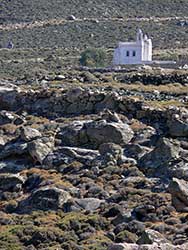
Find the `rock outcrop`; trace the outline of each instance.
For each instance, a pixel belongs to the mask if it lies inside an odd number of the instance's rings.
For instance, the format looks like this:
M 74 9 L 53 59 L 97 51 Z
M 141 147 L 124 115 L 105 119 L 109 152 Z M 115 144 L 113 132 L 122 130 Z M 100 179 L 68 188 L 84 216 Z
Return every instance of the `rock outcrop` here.
M 46 187 L 38 189 L 37 190 L 33 192 L 30 199 L 30 203 L 34 209 L 49 210 L 53 210 L 62 209 L 64 204 L 68 201 L 71 197 L 68 192 L 65 191 L 54 187 Z
M 49 153 L 53 151 L 54 146 L 54 142 L 53 138 L 42 138 L 40 139 L 34 140 L 28 143 L 28 151 L 31 156 L 32 157 L 34 161 L 39 162 L 41 165 Z
M 170 183 L 168 188 L 170 193 L 171 193 L 172 197 L 172 203 L 174 207 L 175 207 L 177 211 L 182 212 L 187 212 L 188 210 L 188 182 L 175 178 L 173 178 L 173 179 Z
M 124 145 L 128 143 L 133 137 L 133 132 L 129 125 L 121 123 L 109 122 L 111 123 L 104 121 L 106 120 L 102 120 L 100 121 L 88 123 L 85 124 L 87 137 L 88 137 L 90 142 L 93 144 L 98 146 L 104 143 L 113 143 L 121 145 Z
M 188 176 L 187 109 L 178 107 L 169 108 L 153 106 L 136 97 L 131 98 L 126 95 L 124 90 L 119 89 L 95 87 L 91 83 L 86 88 L 83 81 L 89 81 L 92 75 L 83 73 L 79 75 L 83 80 L 82 87 L 63 89 L 64 85 L 54 89 L 48 86 L 49 79 L 44 78 L 43 84 L 48 87 L 40 89 L 40 85 L 34 89 L 23 86 L 19 88 L 4 89 L 3 95 L 0 88 L 0 224 L 0 249 L 9 249 L 40 250 L 52 248 L 56 249 L 85 249 L 134 250 L 157 249 L 164 250 L 187 249 L 188 233 L 187 219 L 188 205 Z M 57 84 L 67 78 L 66 74 L 55 79 Z M 145 93 L 143 97 L 152 98 L 154 96 Z M 99 80 L 99 75 L 92 74 Z M 161 93 L 155 94 L 161 98 Z
M 0 174 L 0 191 L 17 192 L 22 189 L 22 185 L 23 185 L 25 181 L 23 177 L 17 174 L 18 175 L 14 174 Z

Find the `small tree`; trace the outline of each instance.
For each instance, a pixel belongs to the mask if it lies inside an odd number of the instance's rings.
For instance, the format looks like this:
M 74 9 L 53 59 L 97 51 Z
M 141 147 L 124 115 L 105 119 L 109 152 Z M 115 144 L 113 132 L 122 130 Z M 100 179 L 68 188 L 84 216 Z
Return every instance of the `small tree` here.
M 91 49 L 86 49 L 85 51 L 81 53 L 80 62 L 81 65 L 89 67 L 103 67 L 105 65 L 106 55 L 106 51 L 104 49 L 100 49 L 90 48 Z

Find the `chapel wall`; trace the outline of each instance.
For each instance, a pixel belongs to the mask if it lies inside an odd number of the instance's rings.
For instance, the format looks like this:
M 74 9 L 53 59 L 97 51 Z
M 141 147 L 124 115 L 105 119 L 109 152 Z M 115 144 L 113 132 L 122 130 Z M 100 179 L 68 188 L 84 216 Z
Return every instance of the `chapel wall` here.
M 136 42 L 124 42 L 126 43 L 120 42 L 118 46 L 115 50 L 114 53 L 113 64 L 116 65 L 136 64 L 141 64 L 147 62 L 151 62 L 152 60 L 152 42 L 150 38 L 149 40 L 146 34 L 145 37 L 140 29 L 139 32 L 137 34 L 137 38 Z

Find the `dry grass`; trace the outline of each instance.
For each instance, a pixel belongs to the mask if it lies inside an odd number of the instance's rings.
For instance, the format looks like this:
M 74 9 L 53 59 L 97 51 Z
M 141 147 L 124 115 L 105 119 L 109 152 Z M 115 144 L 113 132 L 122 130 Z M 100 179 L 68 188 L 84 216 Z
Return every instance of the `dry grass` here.
M 7 134 L 12 135 L 14 135 L 18 127 L 15 125 L 11 123 L 9 124 L 1 125 L 0 128 L 1 129 Z
M 171 60 L 187 60 L 188 56 L 188 48 L 176 48 L 174 49 L 157 49 L 153 50 L 153 57 L 158 59 Z
M 157 108 L 163 108 L 161 109 L 167 108 L 171 106 L 181 107 L 185 107 L 188 108 L 188 103 L 186 102 L 187 103 L 183 103 L 177 100 L 171 100 L 169 101 L 146 101 L 147 104 L 152 107 Z
M 104 234 L 106 234 L 105 232 L 101 230 L 102 231 L 98 231 L 90 236 L 89 239 L 82 241 L 82 245 L 83 244 L 87 245 L 88 249 L 91 249 L 88 247 L 93 247 L 97 245 L 98 244 L 103 244 L 101 243 L 105 244 L 113 242 Z
M 148 92 L 152 92 L 156 90 L 163 93 L 180 94 L 187 94 L 188 92 L 188 86 L 177 83 L 158 85 L 160 86 L 149 84 L 151 85 L 145 85 L 140 83 L 138 84 L 134 83 L 130 84 L 122 83 L 114 81 L 108 82 L 102 82 L 100 81 L 96 83 L 88 83 L 90 84 L 79 82 L 78 80 L 74 82 L 68 83 L 67 84 L 67 80 L 65 81 L 52 81 L 51 83 L 53 89 L 53 85 L 58 84 L 58 86 L 62 86 L 65 90 L 68 89 L 76 87 L 81 87 L 85 88 L 90 87 L 94 87 L 98 88 L 105 87 L 105 88 L 109 87 L 117 89 L 137 91 Z M 187 75 L 188 73 L 188 72 L 180 70 L 175 70 L 167 69 L 166 68 L 164 73 L 162 73 L 160 69 L 156 69 L 151 71 L 141 72 L 144 74 L 149 74 L 151 73 L 152 75 L 157 74 L 165 74 L 169 75 L 174 74 Z M 79 72 L 76 73 L 79 74 Z
M 132 85 L 127 85 L 125 88 L 129 90 L 133 90 L 138 91 L 139 88 L 139 91 L 148 92 L 152 92 L 156 90 L 163 93 L 180 94 L 184 94 L 188 93 L 188 86 L 183 86 L 179 84 L 175 84 L 161 85 L 157 86 L 151 85 L 147 85 L 139 84 L 141 85 L 134 84 L 130 84 Z
M 130 126 L 134 132 L 137 132 L 141 130 L 142 129 L 147 128 L 147 126 L 141 122 L 137 120 L 133 119 L 132 122 L 132 124 Z
M 106 87 L 111 87 L 119 89 L 129 90 L 143 92 L 152 92 L 156 90 L 160 92 L 160 93 L 177 94 L 187 94 L 188 92 L 188 86 L 184 86 L 180 84 L 176 83 L 177 84 L 158 85 L 160 86 L 151 85 L 135 84 L 129 84 L 113 82 L 111 83 L 104 83 L 94 84 L 95 86 Z
M 56 212 L 51 211 L 50 212 L 44 213 L 39 216 L 36 217 L 34 221 L 36 221 L 40 223 L 41 225 L 50 227 L 51 225 L 52 227 L 56 225 L 60 219 L 60 216 L 55 213 Z
M 37 128 L 42 124 L 46 124 L 50 123 L 48 119 L 43 117 L 39 117 L 31 115 L 29 115 L 29 117 L 28 115 L 26 119 L 27 121 L 27 125 L 31 125 L 31 127 L 36 128 Z
M 54 171 L 51 172 L 47 170 L 42 170 L 37 168 L 33 168 L 31 169 L 22 171 L 21 174 L 22 175 L 27 175 L 36 174 L 40 175 L 43 179 L 44 181 L 47 180 L 48 180 L 49 184 L 50 182 L 52 186 L 61 187 L 71 188 L 72 186 L 72 184 L 64 180 L 61 174 L 57 173 Z

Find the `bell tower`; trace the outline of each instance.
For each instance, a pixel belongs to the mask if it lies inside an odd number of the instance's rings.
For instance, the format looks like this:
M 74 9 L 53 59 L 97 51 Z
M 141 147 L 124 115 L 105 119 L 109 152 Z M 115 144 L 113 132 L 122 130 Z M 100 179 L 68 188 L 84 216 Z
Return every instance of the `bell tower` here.
M 141 29 L 138 29 L 137 34 L 137 42 L 143 41 L 144 39 L 144 35 Z

